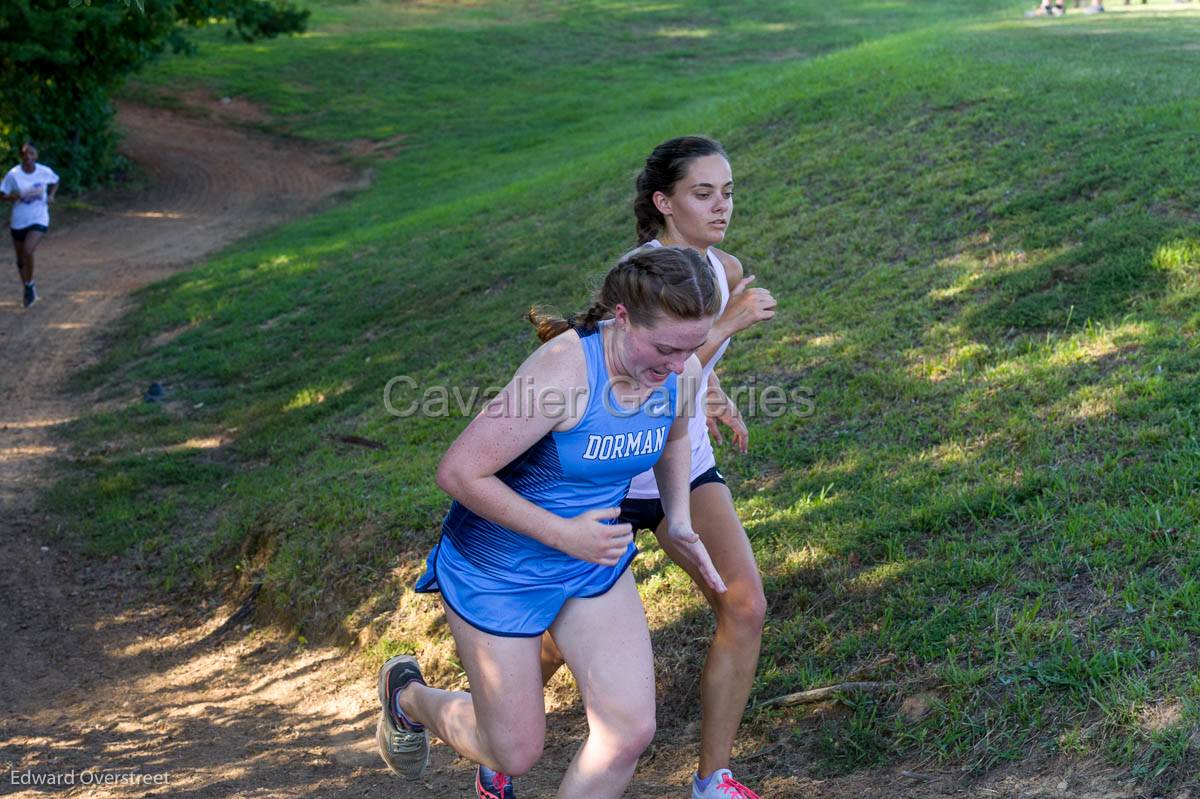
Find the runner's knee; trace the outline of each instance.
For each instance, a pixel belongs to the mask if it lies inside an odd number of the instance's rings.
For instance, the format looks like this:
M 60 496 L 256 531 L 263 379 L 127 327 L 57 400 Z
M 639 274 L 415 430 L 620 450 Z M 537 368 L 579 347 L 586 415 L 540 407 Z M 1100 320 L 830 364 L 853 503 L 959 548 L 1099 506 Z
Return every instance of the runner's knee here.
M 765 595 L 761 583 L 757 580 L 744 580 L 729 583 L 727 592 L 716 598 L 716 611 L 718 623 L 731 626 L 740 632 L 760 635 L 765 622 L 767 607 Z
M 623 754 L 630 759 L 636 761 L 652 742 L 656 731 L 656 718 L 653 712 L 643 714 L 631 728 L 629 734 L 628 746 Z
M 624 713 L 621 718 L 609 724 L 603 730 L 595 730 L 594 734 L 602 736 L 608 755 L 615 766 L 623 766 L 636 762 L 653 740 L 656 730 L 656 721 L 652 707 L 648 713 L 643 707 L 639 712 Z
M 592 733 L 601 739 L 615 763 L 626 763 L 636 761 L 653 740 L 656 730 L 655 701 L 638 701 L 632 692 L 624 697 L 610 697 L 603 708 L 592 708 Z
M 540 758 L 543 751 L 544 735 L 522 734 L 518 731 L 512 731 L 512 734 L 505 736 L 499 744 L 491 747 L 496 766 L 498 770 L 511 776 L 520 776 L 529 772 Z

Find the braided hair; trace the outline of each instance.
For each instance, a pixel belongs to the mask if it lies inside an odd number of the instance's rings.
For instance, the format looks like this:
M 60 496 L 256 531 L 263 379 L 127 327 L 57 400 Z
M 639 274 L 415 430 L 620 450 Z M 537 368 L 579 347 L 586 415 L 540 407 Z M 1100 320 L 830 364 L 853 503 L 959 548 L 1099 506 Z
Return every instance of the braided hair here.
M 611 318 L 617 305 L 624 305 L 628 310 L 632 323 L 641 326 L 653 326 L 664 316 L 685 320 L 694 320 L 716 315 L 720 308 L 720 294 L 713 271 L 704 256 L 692 249 L 673 247 L 641 247 L 625 255 L 606 275 L 592 304 L 583 312 L 564 318 L 534 306 L 526 316 L 536 328 L 539 339 L 545 342 L 573 328 L 592 330 L 604 319 Z

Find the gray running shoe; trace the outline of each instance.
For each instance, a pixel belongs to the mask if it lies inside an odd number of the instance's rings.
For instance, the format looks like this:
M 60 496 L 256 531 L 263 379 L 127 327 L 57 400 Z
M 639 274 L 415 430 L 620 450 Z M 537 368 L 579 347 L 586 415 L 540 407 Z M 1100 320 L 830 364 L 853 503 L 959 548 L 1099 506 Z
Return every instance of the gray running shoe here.
M 377 725 L 377 742 L 382 759 L 392 771 L 401 776 L 411 779 L 419 778 L 428 766 L 429 754 L 428 735 L 423 726 L 401 719 L 394 709 L 392 699 L 396 693 L 414 681 L 424 684 L 416 658 L 405 655 L 399 655 L 388 660 L 381 669 L 379 679 L 379 698 L 382 706 L 380 718 Z
M 23 304 L 26 309 L 39 300 L 35 284 L 27 284 L 24 288 Z

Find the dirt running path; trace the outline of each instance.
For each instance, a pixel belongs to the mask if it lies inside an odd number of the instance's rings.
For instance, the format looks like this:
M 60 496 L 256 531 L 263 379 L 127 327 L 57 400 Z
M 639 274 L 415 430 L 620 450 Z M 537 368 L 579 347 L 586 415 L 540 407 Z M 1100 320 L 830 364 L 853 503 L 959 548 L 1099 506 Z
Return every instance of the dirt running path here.
M 38 281 L 45 299 L 27 312 L 19 307 L 19 283 L 11 278 L 0 302 L 0 613 L 0 795 L 94 797 L 431 797 L 445 799 L 471 796 L 471 767 L 437 744 L 426 783 L 405 784 L 382 769 L 373 746 L 374 687 L 358 660 L 337 650 L 302 648 L 244 623 L 218 635 L 233 607 L 179 607 L 154 595 L 128 563 L 95 561 L 62 548 L 28 489 L 46 479 L 60 445 L 49 428 L 84 411 L 89 398 L 68 395 L 62 385 L 73 370 L 97 359 L 105 329 L 129 307 L 130 292 L 250 233 L 310 210 L 352 182 L 352 176 L 328 156 L 157 111 L 124 107 L 120 119 L 128 132 L 125 149 L 150 179 L 149 188 L 57 225 L 39 252 Z M 795 721 L 783 720 L 778 731 L 760 730 L 739 769 L 775 799 L 787 797 L 1112 797 L 1133 795 L 1087 769 L 1026 766 L 966 787 L 952 772 L 910 776 L 898 770 L 825 780 L 808 776 L 807 758 L 789 743 Z M 682 797 L 695 750 L 688 719 L 660 719 L 660 733 L 627 796 Z M 551 715 L 546 757 L 519 785 L 522 799 L 548 798 L 582 734 L 581 714 L 573 708 Z
M 80 398 L 63 395 L 61 386 L 70 372 L 97 357 L 101 333 L 127 309 L 130 292 L 168 275 L 239 238 L 312 209 L 329 196 L 350 186 L 353 175 L 333 158 L 259 136 L 250 136 L 200 120 L 127 105 L 118 116 L 126 135 L 124 147 L 147 179 L 148 188 L 135 194 L 119 191 L 90 198 L 97 210 L 72 212 L 66 226 L 55 225 L 37 252 L 36 280 L 43 300 L 27 311 L 23 309 L 9 238 L 6 234 L 1 256 L 8 281 L 0 280 L 0 351 L 5 357 L 0 375 L 0 434 L 0 508 L 21 502 L 20 488 L 39 472 L 55 444 L 44 435 L 45 428 L 78 414 Z
M 73 795 L 237 796 L 229 781 L 263 766 L 275 773 L 274 787 L 298 781 L 304 795 L 321 781 L 312 778 L 331 762 L 296 746 L 307 730 L 328 746 L 341 742 L 332 724 L 305 720 L 330 713 L 328 708 L 310 706 L 297 718 L 265 715 L 260 706 L 276 693 L 286 693 L 328 655 L 262 652 L 242 633 L 232 644 L 197 646 L 226 614 L 182 611 L 159 604 L 123 564 L 90 561 L 60 549 L 30 490 L 46 479 L 59 447 L 49 428 L 84 411 L 88 400 L 63 390 L 70 373 L 98 358 L 106 329 L 129 308 L 131 291 L 163 278 L 246 235 L 311 211 L 356 183 L 355 175 L 332 156 L 266 137 L 239 132 L 204 120 L 138 107 L 123 107 L 118 119 L 126 134 L 123 149 L 145 177 L 146 189 L 89 197 L 97 209 L 55 214 L 56 224 L 38 251 L 37 279 L 42 301 L 23 310 L 14 271 L 0 298 L 0 561 L 0 795 L 39 796 L 48 790 Z M 122 777 L 132 770 L 160 777 L 160 783 L 96 785 L 96 776 Z M 262 751 L 283 743 L 287 756 L 264 763 Z M 262 658 L 286 657 L 287 663 L 269 671 Z M 6 235 L 2 262 L 13 261 Z M 350 736 L 360 740 L 362 724 L 354 723 Z

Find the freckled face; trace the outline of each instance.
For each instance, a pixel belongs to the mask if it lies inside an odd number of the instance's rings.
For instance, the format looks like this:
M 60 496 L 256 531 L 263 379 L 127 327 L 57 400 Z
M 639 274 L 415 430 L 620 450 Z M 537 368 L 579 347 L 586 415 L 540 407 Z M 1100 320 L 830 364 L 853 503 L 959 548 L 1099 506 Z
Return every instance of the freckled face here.
M 629 374 L 643 387 L 655 388 L 661 385 L 671 373 L 682 374 L 686 362 L 705 342 L 714 320 L 711 316 L 698 320 L 681 320 L 665 316 L 654 326 L 640 326 L 628 323 L 624 337 L 622 362 Z
M 720 243 L 724 238 L 733 210 L 733 183 L 730 165 L 724 157 L 715 154 L 694 159 L 689 165 L 686 175 L 673 186 L 670 195 L 659 192 L 654 195 L 655 204 L 666 220 L 665 237 L 671 241 L 685 244 L 701 251 Z

